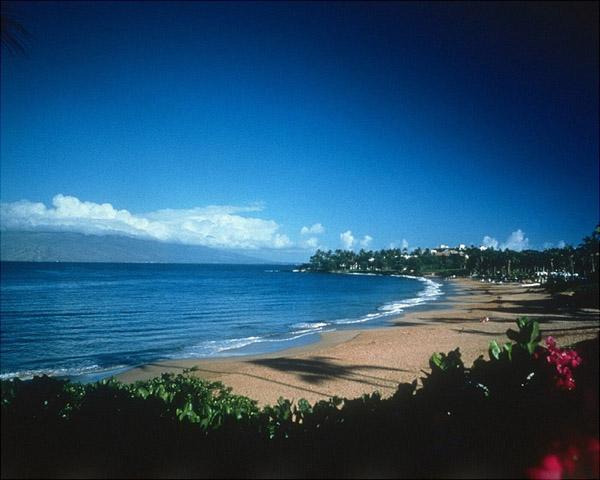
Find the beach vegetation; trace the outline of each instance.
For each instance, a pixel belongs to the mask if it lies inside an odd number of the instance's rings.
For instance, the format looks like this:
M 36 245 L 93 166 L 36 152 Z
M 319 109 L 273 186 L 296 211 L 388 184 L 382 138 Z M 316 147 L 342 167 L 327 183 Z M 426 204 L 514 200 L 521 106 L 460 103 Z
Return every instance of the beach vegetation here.
M 415 249 L 410 253 L 400 249 L 386 249 L 377 251 L 317 250 L 307 264 L 301 266 L 300 270 L 313 272 L 336 273 L 370 273 L 412 275 L 435 275 L 443 277 L 469 277 L 491 282 L 524 282 L 544 285 L 555 297 L 556 301 L 572 307 L 598 307 L 600 228 L 598 225 L 590 236 L 586 236 L 577 248 L 567 245 L 561 248 L 550 248 L 542 251 L 534 250 L 513 251 L 508 249 L 502 250 L 472 246 L 438 249 Z
M 469 368 L 464 364 L 459 347 L 447 353 L 436 352 L 430 358 L 428 371 L 420 382 L 401 383 L 393 396 L 384 399 L 377 391 L 351 400 L 335 397 L 314 403 L 280 398 L 275 404 L 261 407 L 254 400 L 236 394 L 220 383 L 199 379 L 189 370 L 127 385 L 110 379 L 88 385 L 43 376 L 26 381 L 15 379 L 2 382 L 2 477 L 71 476 L 85 471 L 86 476 L 127 477 L 187 476 L 216 477 L 280 476 L 337 477 L 377 472 L 379 476 L 452 476 L 463 475 L 524 476 L 535 478 L 552 466 L 581 477 L 597 477 L 598 413 L 598 340 L 579 343 L 573 348 L 561 348 L 550 336 L 542 346 L 538 322 L 520 318 L 516 330 L 508 329 L 508 343 L 491 342 L 487 359 L 481 356 Z M 500 446 L 488 440 L 491 431 L 496 438 L 508 439 Z

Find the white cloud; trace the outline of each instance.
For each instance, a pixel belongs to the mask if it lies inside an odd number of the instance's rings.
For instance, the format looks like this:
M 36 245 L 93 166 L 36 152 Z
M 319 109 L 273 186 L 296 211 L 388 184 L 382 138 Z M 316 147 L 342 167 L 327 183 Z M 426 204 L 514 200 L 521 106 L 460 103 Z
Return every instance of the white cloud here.
M 484 236 L 483 240 L 482 241 L 482 245 L 488 248 L 492 248 L 497 249 L 499 243 L 496 239 L 489 236 Z
M 362 247 L 368 247 L 374 238 L 369 235 L 365 235 L 361 241 L 359 242 Z
M 304 245 L 308 248 L 317 248 L 318 246 L 318 238 L 316 237 L 311 237 L 304 242 Z
M 507 249 L 517 251 L 521 251 L 527 249 L 529 246 L 529 239 L 525 237 L 524 232 L 519 229 L 516 231 L 512 232 L 505 242 L 501 245 L 501 249 Z
M 275 234 L 273 240 L 273 244 L 274 248 L 284 248 L 289 247 L 293 244 L 292 243 L 287 235 L 281 234 Z
M 188 209 L 168 209 L 142 214 L 133 214 L 126 210 L 118 210 L 108 203 L 99 204 L 92 202 L 81 201 L 76 197 L 59 194 L 53 198 L 52 207 L 47 207 L 42 203 L 31 202 L 26 200 L 0 204 L 1 222 L 0 227 L 4 230 L 56 230 L 95 234 L 120 234 L 166 241 L 223 248 L 255 249 L 260 248 L 274 248 L 279 249 L 292 246 L 290 239 L 278 231 L 280 227 L 275 221 L 239 215 L 242 213 L 257 212 L 263 209 L 262 205 L 236 206 L 211 206 Z
M 408 251 L 409 244 L 407 240 L 406 239 L 402 239 L 402 241 L 401 246 L 402 250 L 407 249 Z
M 503 250 L 507 249 L 517 251 L 521 251 L 529 248 L 529 239 L 525 237 L 524 232 L 520 229 L 512 232 L 506 240 L 502 243 L 500 243 L 494 238 L 486 235 L 482 241 L 482 245 L 486 247 L 491 248 Z
M 561 248 L 565 248 L 566 244 L 566 243 L 562 240 L 558 242 L 557 247 L 563 249 Z
M 302 235 L 313 234 L 322 234 L 325 230 L 322 224 L 320 223 L 316 223 L 309 227 L 303 226 L 300 232 Z
M 340 239 L 344 248 L 348 250 L 352 249 L 353 245 L 354 245 L 355 239 L 351 231 L 347 229 L 347 231 L 340 234 Z

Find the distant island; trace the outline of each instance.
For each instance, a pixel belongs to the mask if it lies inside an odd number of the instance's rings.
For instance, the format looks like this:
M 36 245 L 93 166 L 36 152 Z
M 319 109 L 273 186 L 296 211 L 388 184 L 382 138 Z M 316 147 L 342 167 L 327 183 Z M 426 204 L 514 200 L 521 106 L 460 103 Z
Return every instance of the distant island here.
M 43 262 L 96 262 L 119 263 L 188 263 L 255 264 L 278 263 L 230 251 L 202 246 L 160 242 L 155 240 L 147 240 L 117 235 L 88 235 L 72 232 L 48 232 L 2 231 L 0 235 L 0 261 Z

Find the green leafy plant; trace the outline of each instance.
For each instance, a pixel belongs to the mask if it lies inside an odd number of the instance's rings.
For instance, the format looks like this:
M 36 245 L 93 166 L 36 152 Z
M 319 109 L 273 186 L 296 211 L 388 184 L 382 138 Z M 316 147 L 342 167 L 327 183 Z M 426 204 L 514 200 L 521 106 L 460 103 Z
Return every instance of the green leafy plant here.
M 545 453 L 554 440 L 573 434 L 598 438 L 597 367 L 581 377 L 579 365 L 589 369 L 592 360 L 598 358 L 597 346 L 578 356 L 563 357 L 566 350 L 550 345 L 551 363 L 536 341 L 540 328 L 531 321 L 520 320 L 512 342 L 501 345 L 496 341 L 490 344 L 489 359 L 479 358 L 470 369 L 465 366 L 459 349 L 433 354 L 421 388 L 417 389 L 417 381 L 399 385 L 395 395 L 384 399 L 377 391 L 354 399 L 331 398 L 312 405 L 303 398 L 295 402 L 280 397 L 277 403 L 260 408 L 254 400 L 234 394 L 221 383 L 198 379 L 189 371 L 178 375 L 168 374 L 149 380 L 126 385 L 111 379 L 84 385 L 40 376 L 30 381 L 2 381 L 2 477 L 66 477 L 71 472 L 96 472 L 111 477 L 156 476 L 158 472 L 182 472 L 188 476 L 221 477 L 263 476 L 272 471 L 280 476 L 339 477 L 384 466 L 390 475 L 401 477 L 443 477 L 454 472 L 469 472 L 474 459 L 500 476 L 519 477 Z M 556 387 L 556 374 L 562 372 L 573 377 L 568 389 Z M 490 433 L 506 442 L 502 448 L 489 441 Z
M 488 351 L 490 359 L 499 361 L 501 360 L 505 360 L 512 361 L 512 350 L 513 344 L 508 342 L 500 346 L 497 341 L 493 340 L 490 344 Z
M 527 351 L 531 356 L 538 346 L 541 339 L 541 335 L 538 322 L 525 317 L 517 319 L 518 332 L 512 329 L 508 329 L 506 333 L 508 338 L 516 342 L 516 346 L 521 349 Z
M 435 353 L 430 357 L 429 364 L 432 371 L 440 370 L 445 372 L 456 371 L 462 373 L 464 370 L 464 364 L 461 359 L 460 349 L 458 348 L 446 354 L 440 353 Z

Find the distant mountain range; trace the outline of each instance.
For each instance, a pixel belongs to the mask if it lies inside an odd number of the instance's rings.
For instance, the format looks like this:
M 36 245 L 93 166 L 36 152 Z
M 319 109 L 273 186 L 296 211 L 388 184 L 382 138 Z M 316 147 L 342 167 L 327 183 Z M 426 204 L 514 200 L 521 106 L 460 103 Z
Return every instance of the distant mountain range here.
M 4 231 L 0 234 L 0 261 L 48 262 L 103 262 L 126 263 L 208 263 L 253 264 L 278 263 L 234 252 L 209 247 L 167 243 L 151 240 L 146 240 L 114 235 L 87 235 L 79 233 L 61 232 L 28 232 Z

